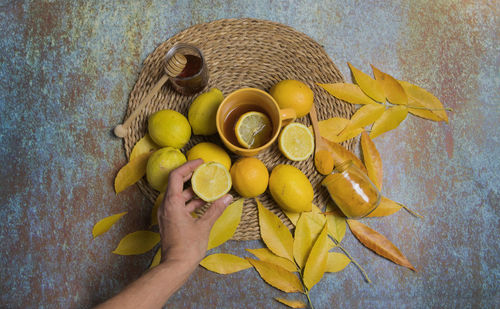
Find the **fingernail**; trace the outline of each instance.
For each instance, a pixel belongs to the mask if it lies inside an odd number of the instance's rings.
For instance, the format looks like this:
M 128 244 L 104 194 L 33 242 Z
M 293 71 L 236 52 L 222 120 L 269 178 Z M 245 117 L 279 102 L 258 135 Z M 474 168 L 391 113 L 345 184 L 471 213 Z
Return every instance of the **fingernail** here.
M 233 197 L 229 194 L 226 194 L 226 195 L 222 197 L 222 200 L 224 204 L 228 204 L 232 201 Z

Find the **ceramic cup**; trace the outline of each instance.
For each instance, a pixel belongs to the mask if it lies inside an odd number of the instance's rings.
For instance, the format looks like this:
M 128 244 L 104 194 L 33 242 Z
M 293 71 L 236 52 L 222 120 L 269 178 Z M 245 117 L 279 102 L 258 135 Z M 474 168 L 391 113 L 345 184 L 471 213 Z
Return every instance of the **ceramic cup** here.
M 270 146 L 277 138 L 282 127 L 296 119 L 296 112 L 292 109 L 280 109 L 277 103 L 271 95 L 264 91 L 256 88 L 242 88 L 231 93 L 225 98 L 218 108 L 216 118 L 216 124 L 219 135 L 225 146 L 231 151 L 238 155 L 247 157 L 256 155 Z M 272 124 L 272 133 L 270 139 L 263 145 L 259 147 L 247 149 L 242 147 L 237 141 L 234 132 L 234 125 L 243 112 L 256 111 L 265 113 L 269 118 Z

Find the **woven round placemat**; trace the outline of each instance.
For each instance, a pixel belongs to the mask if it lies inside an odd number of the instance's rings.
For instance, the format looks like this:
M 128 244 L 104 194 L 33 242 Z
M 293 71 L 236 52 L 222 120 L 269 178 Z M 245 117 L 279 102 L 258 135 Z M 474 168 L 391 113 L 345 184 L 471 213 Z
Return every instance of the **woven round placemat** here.
M 254 87 L 267 91 L 276 83 L 285 79 L 294 79 L 304 82 L 313 90 L 315 106 L 320 120 L 336 117 L 350 118 L 354 110 L 353 106 L 335 98 L 314 83 L 326 83 L 343 82 L 342 75 L 321 46 L 308 36 L 282 24 L 268 21 L 252 19 L 225 19 L 193 26 L 181 32 L 159 45 L 146 59 L 138 79 L 130 95 L 126 117 L 130 115 L 164 73 L 164 55 L 176 43 L 181 42 L 194 45 L 201 49 L 207 61 L 210 77 L 206 90 L 215 87 L 221 90 L 225 96 L 239 88 Z M 177 94 L 168 82 L 144 109 L 134 121 L 124 141 L 127 159 L 136 142 L 145 135 L 147 128 L 147 119 L 153 113 L 162 109 L 172 109 L 186 115 L 190 104 L 196 96 L 185 96 Z M 258 155 L 270 171 L 277 164 L 284 163 L 294 165 L 307 175 L 315 191 L 314 203 L 322 208 L 329 200 L 328 194 L 320 184 L 323 177 L 315 170 L 312 155 L 307 161 L 293 162 L 286 159 L 275 145 Z M 240 225 L 232 239 L 239 240 L 260 239 L 257 208 L 254 199 L 246 199 Z M 280 217 L 290 229 L 292 224 L 275 203 L 268 192 L 258 197 L 262 204 Z M 208 136 L 193 136 L 189 142 L 181 151 L 184 153 L 194 145 L 203 141 L 209 141 L 223 146 L 218 135 Z M 143 178 L 138 184 L 141 190 L 153 203 L 159 193 L 151 188 Z M 310 126 L 309 116 L 296 119 L 300 122 Z M 352 150 L 353 140 L 343 144 Z M 234 197 L 238 198 L 237 192 L 231 191 Z M 233 162 L 237 157 L 232 155 Z

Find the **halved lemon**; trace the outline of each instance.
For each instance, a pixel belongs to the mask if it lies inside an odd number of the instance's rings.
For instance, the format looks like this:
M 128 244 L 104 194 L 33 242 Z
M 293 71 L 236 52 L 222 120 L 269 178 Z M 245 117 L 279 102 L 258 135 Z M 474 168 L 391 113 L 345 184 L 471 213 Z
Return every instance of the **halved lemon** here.
M 314 151 L 314 137 L 309 129 L 303 124 L 294 122 L 290 124 L 283 128 L 281 132 L 279 138 L 279 148 L 283 155 L 290 160 L 295 161 L 299 161 L 306 160 Z
M 199 166 L 193 173 L 191 180 L 192 189 L 198 197 L 207 202 L 211 202 L 216 200 L 226 194 L 230 190 L 232 185 L 230 173 L 224 165 L 216 162 L 208 162 Z
M 235 134 L 237 139 L 241 146 L 249 149 L 259 147 L 263 145 L 271 138 L 272 130 L 272 125 L 270 120 L 266 114 L 260 112 L 252 111 L 243 114 L 238 120 L 235 126 Z

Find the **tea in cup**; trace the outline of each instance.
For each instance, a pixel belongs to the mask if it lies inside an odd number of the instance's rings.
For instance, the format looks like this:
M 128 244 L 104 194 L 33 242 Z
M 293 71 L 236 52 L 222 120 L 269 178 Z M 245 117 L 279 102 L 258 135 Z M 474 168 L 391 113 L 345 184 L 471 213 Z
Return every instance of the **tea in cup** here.
M 282 127 L 296 119 L 296 112 L 292 109 L 280 109 L 277 103 L 271 95 L 264 91 L 256 88 L 244 88 L 235 91 L 228 95 L 223 101 L 218 108 L 216 119 L 217 130 L 225 146 L 231 151 L 241 156 L 254 156 L 270 146 L 277 138 Z M 238 140 L 236 133 L 236 127 L 239 119 L 249 113 L 260 116 L 266 119 L 265 124 L 271 127 L 266 129 L 264 140 L 257 147 L 251 148 L 245 148 Z

